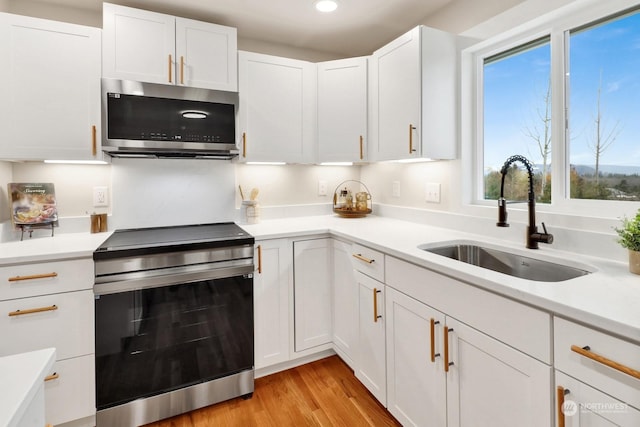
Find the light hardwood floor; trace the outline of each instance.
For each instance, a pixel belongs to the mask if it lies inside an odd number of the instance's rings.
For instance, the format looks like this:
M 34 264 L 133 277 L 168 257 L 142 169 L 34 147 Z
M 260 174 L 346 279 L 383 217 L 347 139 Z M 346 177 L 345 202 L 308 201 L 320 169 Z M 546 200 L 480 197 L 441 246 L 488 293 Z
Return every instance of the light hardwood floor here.
M 230 427 L 261 426 L 277 427 L 292 426 L 341 426 L 349 427 L 362 426 L 396 426 L 400 425 L 377 401 L 356 378 L 348 366 L 336 356 L 328 358 L 255 380 L 255 391 L 251 399 L 238 398 L 148 425 L 147 427 Z

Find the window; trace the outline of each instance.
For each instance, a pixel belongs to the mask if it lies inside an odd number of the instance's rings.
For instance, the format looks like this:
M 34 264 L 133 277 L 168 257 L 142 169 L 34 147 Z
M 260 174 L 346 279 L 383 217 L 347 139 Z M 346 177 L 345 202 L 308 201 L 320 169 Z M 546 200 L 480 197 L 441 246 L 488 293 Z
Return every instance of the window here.
M 499 197 L 502 165 L 510 155 L 521 154 L 533 164 L 535 201 L 556 205 L 556 209 L 580 213 L 587 207 L 597 207 L 599 213 L 608 214 L 607 207 L 616 202 L 640 201 L 640 10 L 636 4 L 635 9 L 601 19 L 594 11 L 586 10 L 578 16 L 567 16 L 545 23 L 546 27 L 532 27 L 521 35 L 525 41 L 519 44 L 513 36 L 494 44 L 486 43 L 475 52 L 479 73 L 477 124 L 479 131 L 476 146 L 477 184 L 477 200 L 493 200 Z M 528 185 L 526 171 L 517 163 L 510 168 L 505 181 L 505 197 L 510 200 L 525 200 Z
M 484 199 L 498 199 L 500 192 L 502 164 L 512 155 L 519 154 L 524 156 L 534 165 L 534 190 L 537 201 L 549 202 L 551 198 L 550 174 L 551 154 L 551 120 L 550 49 L 549 36 L 487 58 L 484 61 L 484 86 L 483 91 L 484 99 Z M 528 191 L 528 177 L 522 165 L 514 164 L 507 175 L 505 182 L 505 197 L 510 200 L 526 200 Z
M 640 200 L 640 11 L 569 32 L 569 49 L 568 82 L 569 94 L 570 198 L 582 199 L 623 200 Z

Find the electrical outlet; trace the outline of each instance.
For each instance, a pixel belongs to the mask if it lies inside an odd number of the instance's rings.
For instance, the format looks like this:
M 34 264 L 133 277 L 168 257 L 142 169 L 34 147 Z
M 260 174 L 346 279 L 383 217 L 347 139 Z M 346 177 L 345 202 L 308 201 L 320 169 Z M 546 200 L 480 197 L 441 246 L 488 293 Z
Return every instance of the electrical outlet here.
M 104 207 L 108 206 L 108 187 L 104 186 L 97 187 L 93 187 L 93 207 Z
M 392 184 L 392 193 L 393 197 L 400 197 L 400 181 L 393 181 Z
M 427 202 L 440 203 L 440 184 L 438 183 L 426 183 L 425 186 L 425 198 Z
M 319 180 L 318 183 L 318 195 L 321 196 L 326 196 L 327 194 L 327 181 L 323 180 Z

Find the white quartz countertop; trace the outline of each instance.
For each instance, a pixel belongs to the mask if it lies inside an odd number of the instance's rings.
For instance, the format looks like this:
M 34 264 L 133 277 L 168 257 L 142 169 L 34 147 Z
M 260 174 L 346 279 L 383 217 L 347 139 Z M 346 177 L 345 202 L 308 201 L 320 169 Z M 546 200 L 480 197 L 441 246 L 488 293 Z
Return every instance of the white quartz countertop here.
M 557 315 L 589 325 L 640 343 L 640 276 L 629 273 L 627 263 L 605 260 L 554 249 L 552 245 L 540 245 L 540 250 L 525 249 L 524 236 L 520 245 L 477 235 L 405 221 L 373 216 L 357 219 L 332 216 L 290 218 L 275 220 L 266 220 L 256 224 L 241 226 L 258 240 L 289 237 L 299 237 L 314 234 L 325 234 L 354 241 L 406 261 L 542 309 Z M 469 240 L 519 253 L 525 256 L 580 267 L 586 267 L 592 274 L 561 282 L 540 282 L 516 278 L 454 260 L 419 249 L 419 245 L 443 242 L 452 240 Z
M 544 310 L 606 331 L 640 343 L 640 276 L 629 273 L 627 264 L 558 250 L 552 245 L 541 245 L 539 250 L 524 249 L 524 239 L 518 244 L 484 236 L 384 217 L 370 216 L 363 218 L 343 218 L 333 215 L 326 215 L 264 220 L 257 224 L 240 225 L 259 240 L 303 237 L 322 234 L 357 242 L 395 257 Z M 463 263 L 421 250 L 417 246 L 453 240 L 470 240 L 540 259 L 587 268 L 592 274 L 561 282 L 550 283 L 520 279 Z M 61 234 L 51 238 L 43 238 L 0 244 L 0 265 L 29 262 L 50 261 L 67 258 L 90 257 L 95 249 L 111 235 L 107 233 L 84 233 Z
M 87 233 L 63 233 L 49 237 L 26 238 L 22 241 L 0 243 L 0 266 L 20 263 L 48 261 L 76 258 L 91 257 L 96 248 L 106 240 L 111 234 L 111 232 L 96 233 Z
M 0 357 L 0 376 L 2 387 L 0 387 L 0 426 L 17 426 L 19 421 L 22 417 L 44 381 L 44 379 L 51 369 L 55 360 L 55 349 L 49 348 L 40 350 L 8 356 Z

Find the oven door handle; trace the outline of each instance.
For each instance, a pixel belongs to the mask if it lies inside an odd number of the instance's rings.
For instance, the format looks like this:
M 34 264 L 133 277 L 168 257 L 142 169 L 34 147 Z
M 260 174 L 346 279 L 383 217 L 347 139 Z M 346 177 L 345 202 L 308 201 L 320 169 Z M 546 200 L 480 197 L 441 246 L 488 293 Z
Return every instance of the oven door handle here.
M 96 278 L 96 282 L 93 288 L 95 296 L 126 292 L 128 291 L 146 289 L 191 283 L 201 281 L 228 278 L 239 276 L 247 276 L 252 277 L 254 268 L 252 261 L 239 263 L 236 259 L 236 263 L 230 262 L 228 266 L 222 267 L 218 266 L 214 269 L 206 266 L 198 266 L 180 267 L 162 270 L 162 274 L 151 274 L 148 272 L 132 273 L 124 275 L 116 275 L 117 279 L 109 281 L 109 277 Z M 195 267 L 199 268 L 194 272 Z

